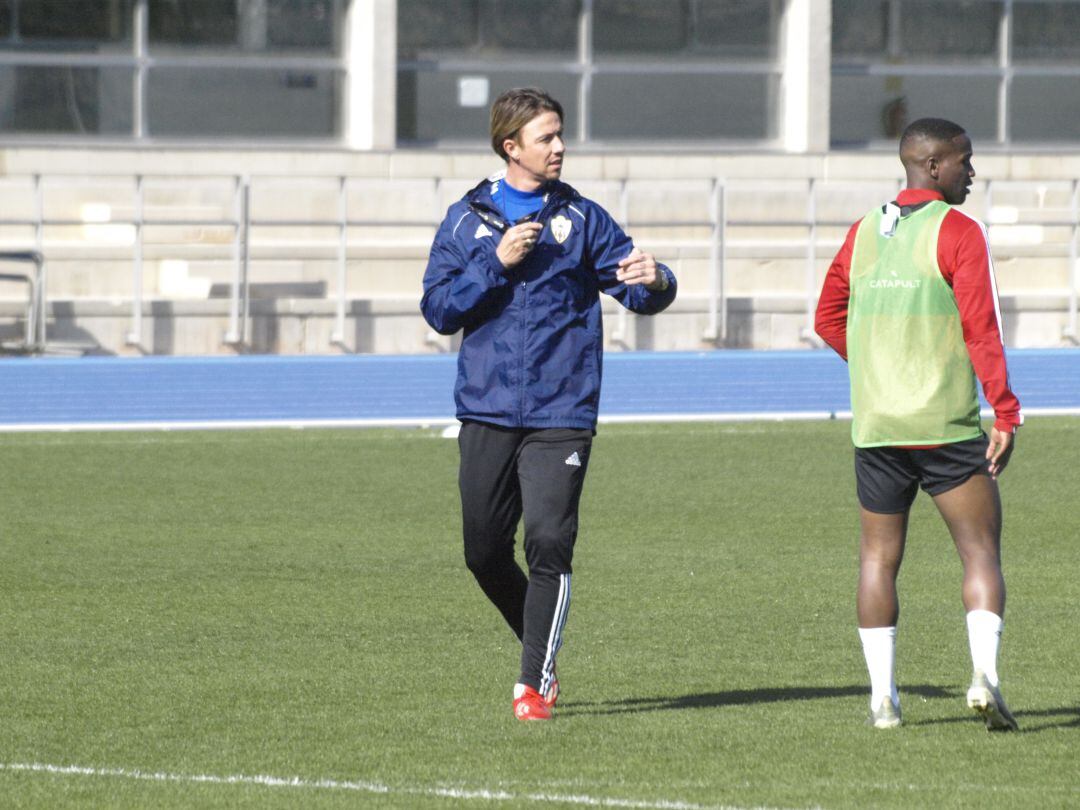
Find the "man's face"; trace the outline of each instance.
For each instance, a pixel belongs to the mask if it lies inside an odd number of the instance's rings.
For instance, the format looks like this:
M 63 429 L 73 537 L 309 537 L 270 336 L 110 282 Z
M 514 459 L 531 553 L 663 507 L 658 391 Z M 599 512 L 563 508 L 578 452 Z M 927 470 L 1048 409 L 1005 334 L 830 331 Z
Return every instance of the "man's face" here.
M 516 140 L 506 140 L 504 147 L 510 159 L 509 172 L 527 184 L 537 186 L 560 177 L 565 147 L 562 135 L 562 121 L 554 111 L 544 111 L 522 127 Z
M 953 205 L 960 205 L 966 200 L 975 172 L 971 161 L 973 153 L 970 138 L 966 135 L 958 135 L 942 149 L 938 162 L 938 186 L 946 202 Z

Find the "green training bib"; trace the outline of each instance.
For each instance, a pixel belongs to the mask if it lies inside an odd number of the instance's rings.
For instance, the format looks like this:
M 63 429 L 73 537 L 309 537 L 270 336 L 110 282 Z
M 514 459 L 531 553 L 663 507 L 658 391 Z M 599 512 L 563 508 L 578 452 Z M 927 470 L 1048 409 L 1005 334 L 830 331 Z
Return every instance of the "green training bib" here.
M 981 436 L 975 374 L 963 339 L 962 327 L 953 291 L 941 276 L 937 258 L 938 232 L 950 206 L 942 201 L 934 201 L 895 221 L 876 208 L 865 217 L 857 230 L 851 263 L 847 339 L 853 417 L 852 438 L 857 447 L 946 444 Z

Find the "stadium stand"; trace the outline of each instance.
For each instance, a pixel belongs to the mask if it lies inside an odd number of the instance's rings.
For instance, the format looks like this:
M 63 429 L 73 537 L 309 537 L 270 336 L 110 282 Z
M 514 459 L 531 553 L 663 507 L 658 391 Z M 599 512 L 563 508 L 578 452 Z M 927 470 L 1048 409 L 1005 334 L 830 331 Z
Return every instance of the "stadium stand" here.
M 497 161 L 480 151 L 349 153 L 327 151 L 65 150 L 6 149 L 1 182 L 0 250 L 39 250 L 49 267 L 41 308 L 47 320 L 49 345 L 105 354 L 327 353 L 344 352 L 410 353 L 451 351 L 453 341 L 430 334 L 416 309 L 430 237 L 448 205 L 481 176 L 498 169 Z M 890 155 L 759 155 L 588 152 L 571 155 L 565 178 L 617 215 L 637 241 L 670 263 L 681 281 L 680 297 L 669 316 L 654 325 L 609 307 L 608 349 L 682 350 L 707 347 L 794 348 L 815 345 L 807 327 L 824 271 L 851 221 L 872 205 L 891 198 L 899 184 L 898 162 Z M 1076 312 L 1080 158 L 1070 155 L 977 154 L 977 185 L 964 210 L 989 223 L 1010 346 L 1053 346 L 1076 339 Z M 8 284 L 0 290 L 0 323 L 8 334 L 28 328 L 26 294 Z
M 447 352 L 454 343 L 428 332 L 417 312 L 422 270 L 433 229 L 451 201 L 499 165 L 485 143 L 489 102 L 510 86 L 539 83 L 564 100 L 569 151 L 565 178 L 615 212 L 640 243 L 671 263 L 683 285 L 673 311 L 655 323 L 634 319 L 609 302 L 608 349 L 793 348 L 815 345 L 809 323 L 819 282 L 851 219 L 892 195 L 900 180 L 895 141 L 904 122 L 929 114 L 959 120 L 974 137 L 978 185 L 965 210 L 990 223 L 1008 342 L 1019 347 L 1076 343 L 1080 204 L 1075 36 L 1080 0 L 977 3 L 838 0 L 687 0 L 677 3 L 605 0 L 523 3 L 510 0 L 243 0 L 207 4 L 138 0 L 77 5 L 7 0 L 0 14 L 0 250 L 43 255 L 39 325 L 21 280 L 0 283 L 0 336 L 11 348 L 38 348 L 26 328 L 47 327 L 47 350 L 110 354 L 359 353 Z

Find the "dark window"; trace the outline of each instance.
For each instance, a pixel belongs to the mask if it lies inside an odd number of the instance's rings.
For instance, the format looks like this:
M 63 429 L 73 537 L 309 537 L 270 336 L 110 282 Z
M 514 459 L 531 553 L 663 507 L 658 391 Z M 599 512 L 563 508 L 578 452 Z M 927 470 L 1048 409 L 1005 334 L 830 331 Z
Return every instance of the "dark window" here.
M 935 62 L 984 61 L 996 58 L 999 46 L 999 35 L 1003 6 L 999 0 L 880 0 L 832 0 L 832 51 L 835 57 L 866 58 L 877 61 L 910 59 Z
M 578 131 L 579 115 L 589 115 L 587 131 L 598 140 L 704 140 L 775 138 L 777 80 L 772 65 L 747 65 L 745 70 L 731 74 L 710 69 L 718 58 L 775 59 L 784 0 L 593 0 L 591 23 L 593 60 L 600 67 L 591 78 L 590 110 L 577 110 L 581 83 L 575 67 L 584 2 L 577 0 L 398 0 L 398 34 L 397 133 L 402 142 L 484 140 L 490 103 L 502 90 L 521 85 L 539 85 L 561 100 L 566 110 L 565 129 L 571 139 Z M 688 71 L 648 73 L 624 71 L 618 66 L 631 61 L 687 62 Z M 541 63 L 531 70 L 514 67 L 522 53 Z M 470 70 L 446 63 L 455 58 L 477 62 Z
M 276 48 L 305 49 L 328 51 L 334 48 L 335 9 L 332 0 L 272 0 L 267 7 L 267 37 L 269 45 Z
M 257 3 L 250 0 L 149 0 L 149 36 L 151 44 L 190 48 L 238 49 L 245 52 L 296 50 L 330 53 L 339 50 L 334 31 L 342 25 L 342 3 L 335 0 L 263 0 Z
M 594 46 L 597 56 L 624 57 L 647 55 L 652 58 L 683 57 L 696 55 L 765 58 L 772 58 L 776 50 L 777 27 L 782 5 L 775 0 L 673 0 L 661 3 L 650 0 L 594 0 Z
M 414 58 L 422 51 L 468 50 L 475 47 L 479 40 L 479 9 L 477 0 L 398 0 L 397 9 L 398 26 L 397 30 L 399 58 Z
M 888 0 L 832 0 L 832 52 L 834 56 L 849 57 L 866 56 L 884 58 L 888 50 L 888 33 L 889 5 Z
M 941 62 L 990 60 L 996 58 L 999 45 L 999 34 L 1003 3 L 978 0 L 906 0 L 901 6 L 901 45 L 903 55 Z
M 1013 12 L 1013 55 L 1017 61 L 1062 62 L 1075 62 L 1080 60 L 1080 4 L 1073 2 L 1040 2 L 1036 3 L 1016 2 Z
M 724 0 L 699 0 L 693 20 L 693 37 L 695 49 L 710 53 L 761 58 L 773 58 L 776 52 L 777 28 L 782 11 L 779 3 L 768 0 Z
M 580 0 L 398 0 L 398 54 L 400 59 L 409 60 L 435 53 L 462 52 L 478 55 L 515 55 L 523 52 L 573 54 L 577 48 L 577 32 L 581 6 Z
M 420 71 L 402 68 L 398 73 L 398 137 L 404 141 L 419 142 L 456 141 L 488 142 L 490 105 L 499 94 L 512 88 L 530 85 L 542 87 L 563 105 L 565 115 L 564 129 L 569 139 L 573 138 L 578 119 L 577 78 L 571 74 L 555 72 L 515 72 L 499 67 L 483 74 L 470 73 L 466 75 L 452 71 Z M 463 78 L 486 79 L 490 87 L 485 104 L 475 106 L 459 104 L 459 86 Z
M 650 0 L 595 0 L 594 7 L 593 38 L 595 52 L 599 55 L 618 55 L 685 51 L 688 45 L 689 13 L 690 0 L 671 0 L 661 3 Z
M 606 74 L 594 77 L 591 134 L 596 139 L 612 141 L 637 141 L 650 138 L 680 141 L 731 139 L 766 139 L 774 137 L 776 77 L 761 74 L 731 75 Z
M 97 0 L 18 0 L 18 34 L 25 39 L 46 40 L 118 42 L 128 40 L 130 36 L 131 6 L 130 0 L 108 3 Z M 7 11 L 10 26 L 10 4 Z
M 147 113 L 149 134 L 156 136 L 189 137 L 212 136 L 275 137 L 332 137 L 337 130 L 338 105 L 340 80 L 336 73 L 324 71 L 185 67 L 161 67 L 150 69 L 147 85 Z
M 25 132 L 85 134 L 130 134 L 132 126 L 131 71 L 123 68 L 93 68 L 18 66 L 0 68 L 0 85 L 10 84 L 13 89 L 14 102 L 0 110 L 0 130 L 8 132 Z
M 183 45 L 232 45 L 237 43 L 239 24 L 236 0 L 149 0 L 149 17 L 148 22 L 150 42 Z
M 1016 76 L 1013 81 L 1010 105 L 1010 136 L 1017 141 L 1054 142 L 1080 140 L 1080 117 L 1076 113 L 1080 106 L 1080 82 L 1073 76 Z
M 995 77 L 934 75 L 900 76 L 833 75 L 830 113 L 832 143 L 842 145 L 879 140 L 895 141 L 908 123 L 921 117 L 942 117 L 955 121 L 966 129 L 975 140 L 992 141 L 996 139 L 999 80 Z
M 577 34 L 581 3 L 577 0 L 502 0 L 490 4 L 481 18 L 485 44 L 497 50 L 512 53 L 518 51 L 575 53 L 577 48 Z

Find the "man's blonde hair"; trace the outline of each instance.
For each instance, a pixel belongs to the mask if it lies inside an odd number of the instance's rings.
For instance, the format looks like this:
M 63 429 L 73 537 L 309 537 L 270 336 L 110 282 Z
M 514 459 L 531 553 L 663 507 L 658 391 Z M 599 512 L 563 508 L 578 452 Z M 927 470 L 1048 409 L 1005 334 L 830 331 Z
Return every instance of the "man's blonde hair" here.
M 529 87 L 525 88 L 515 88 L 500 95 L 495 101 L 491 109 L 490 123 L 491 141 L 493 149 L 507 163 L 510 159 L 502 145 L 507 138 L 517 140 L 521 129 L 540 114 L 547 111 L 555 112 L 562 121 L 564 116 L 561 104 L 547 93 L 539 88 Z

